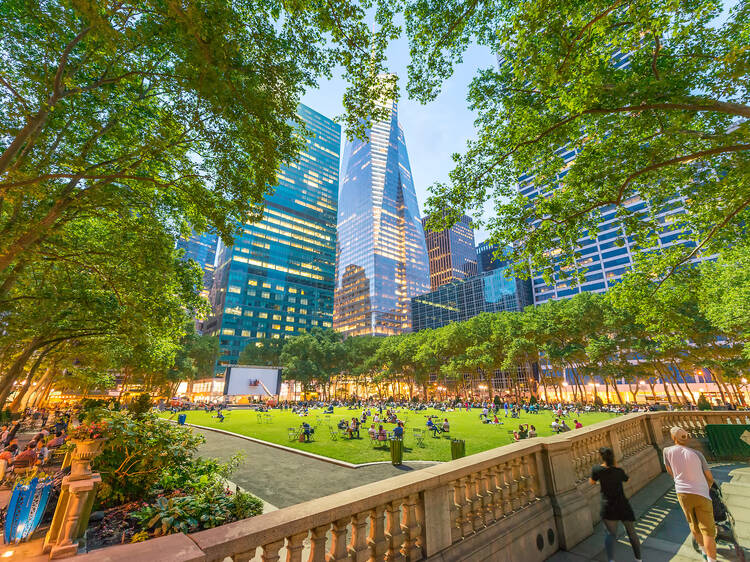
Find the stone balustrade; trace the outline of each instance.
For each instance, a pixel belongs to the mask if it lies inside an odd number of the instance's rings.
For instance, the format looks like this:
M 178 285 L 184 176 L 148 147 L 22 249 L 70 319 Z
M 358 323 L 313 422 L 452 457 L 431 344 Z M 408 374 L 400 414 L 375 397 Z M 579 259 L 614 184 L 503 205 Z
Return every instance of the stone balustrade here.
M 283 559 L 287 562 L 361 562 L 437 560 L 517 560 L 520 551 L 527 562 L 542 561 L 560 548 L 570 548 L 591 534 L 599 516 L 598 489 L 587 482 L 592 466 L 600 462 L 598 451 L 603 445 L 613 448 L 617 462 L 631 475 L 626 491 L 633 494 L 661 472 L 660 450 L 669 442 L 669 429 L 676 424 L 686 428 L 696 438 L 703 437 L 706 423 L 747 423 L 748 412 L 659 412 L 624 415 L 593 426 L 550 437 L 523 441 L 244 520 L 188 535 L 173 535 L 138 544 L 113 547 L 82 556 L 83 560 L 113 562 L 138 559 L 207 562 L 275 562 Z

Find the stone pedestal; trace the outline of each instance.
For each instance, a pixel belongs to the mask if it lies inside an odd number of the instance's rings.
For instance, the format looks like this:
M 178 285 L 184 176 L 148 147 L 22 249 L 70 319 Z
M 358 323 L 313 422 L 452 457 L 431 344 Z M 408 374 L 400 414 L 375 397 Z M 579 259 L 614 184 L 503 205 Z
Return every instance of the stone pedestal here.
M 104 440 L 85 440 L 76 443 L 76 447 L 71 456 L 71 474 L 63 479 L 59 498 L 50 528 L 45 538 L 43 551 L 50 554 L 50 559 L 70 557 L 78 553 L 79 541 L 86 531 L 98 486 L 101 482 L 101 476 L 97 473 L 91 473 L 91 461 L 100 453 Z
M 73 480 L 69 476 L 63 479 L 60 495 L 50 528 L 45 538 L 44 552 L 50 552 L 50 558 L 62 558 L 75 555 L 78 550 L 78 542 L 86 530 L 96 491 L 101 479 L 100 474 L 92 474 L 89 478 Z

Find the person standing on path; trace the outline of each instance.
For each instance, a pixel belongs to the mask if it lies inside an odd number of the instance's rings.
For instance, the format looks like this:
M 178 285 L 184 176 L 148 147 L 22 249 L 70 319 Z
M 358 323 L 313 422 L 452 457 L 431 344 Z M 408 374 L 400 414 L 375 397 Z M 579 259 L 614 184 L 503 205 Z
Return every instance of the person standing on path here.
M 602 459 L 602 464 L 592 467 L 590 482 L 593 486 L 599 481 L 601 494 L 601 517 L 605 527 L 605 547 L 608 561 L 613 562 L 614 558 L 614 546 L 617 534 L 618 522 L 622 521 L 627 533 L 636 561 L 641 562 L 641 552 L 640 541 L 635 529 L 635 517 L 631 506 L 624 493 L 623 484 L 629 478 L 623 469 L 616 466 L 613 450 L 608 447 L 603 447 L 598 450 Z
M 689 438 L 687 431 L 680 427 L 671 427 L 670 433 L 675 445 L 665 448 L 663 452 L 666 470 L 674 479 L 678 500 L 689 524 L 693 536 L 702 549 L 705 558 L 710 562 L 716 562 L 717 554 L 715 538 L 716 532 L 712 502 L 709 491 L 714 482 L 712 474 L 703 455 L 698 451 L 686 446 Z

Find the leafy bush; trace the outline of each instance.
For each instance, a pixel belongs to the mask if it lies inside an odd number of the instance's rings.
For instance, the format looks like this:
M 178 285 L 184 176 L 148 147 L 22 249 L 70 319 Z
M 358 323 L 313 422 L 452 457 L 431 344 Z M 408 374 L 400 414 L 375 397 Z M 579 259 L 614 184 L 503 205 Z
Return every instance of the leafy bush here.
M 699 410 L 711 410 L 711 405 L 707 398 L 706 398 L 704 394 L 700 394 L 700 395 L 697 402 L 697 406 Z
M 129 409 L 134 416 L 139 417 L 143 415 L 151 410 L 152 404 L 151 398 L 147 393 L 142 393 L 130 404 Z
M 179 476 L 186 481 L 190 480 L 198 446 L 204 442 L 203 436 L 193 433 L 189 428 L 176 425 L 160 419 L 154 413 L 147 413 L 138 418 L 127 412 L 98 411 L 98 415 L 106 415 L 110 435 L 101 455 L 94 460 L 94 469 L 101 473 L 102 481 L 97 497 L 101 505 L 106 507 L 152 496 L 152 492 L 166 471 Z
M 149 532 L 156 536 L 180 532 L 188 533 L 211 528 L 262 513 L 263 507 L 262 501 L 249 494 L 240 491 L 233 493 L 225 490 L 220 486 L 211 486 L 198 493 L 179 497 L 160 497 L 151 505 L 147 505 L 132 515 L 140 523 L 141 531 Z

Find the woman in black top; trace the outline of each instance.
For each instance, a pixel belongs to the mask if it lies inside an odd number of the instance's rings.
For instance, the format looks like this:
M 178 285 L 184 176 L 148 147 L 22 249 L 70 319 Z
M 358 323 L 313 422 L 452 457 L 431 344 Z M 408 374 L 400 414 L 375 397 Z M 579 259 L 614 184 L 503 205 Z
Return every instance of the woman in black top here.
M 601 487 L 601 517 L 606 528 L 605 544 L 608 560 L 612 562 L 614 558 L 614 545 L 617 533 L 618 522 L 622 521 L 624 525 L 637 562 L 641 560 L 640 542 L 635 530 L 635 517 L 631 506 L 625 496 L 622 483 L 629 479 L 623 469 L 615 466 L 613 450 L 607 447 L 603 447 L 598 450 L 604 463 L 593 467 L 590 479 L 592 485 L 599 482 Z

